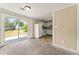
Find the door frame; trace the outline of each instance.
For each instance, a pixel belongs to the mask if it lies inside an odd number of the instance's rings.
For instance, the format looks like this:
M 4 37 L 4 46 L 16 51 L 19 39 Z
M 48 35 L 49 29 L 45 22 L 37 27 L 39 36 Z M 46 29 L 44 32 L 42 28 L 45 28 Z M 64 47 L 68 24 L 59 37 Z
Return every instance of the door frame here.
M 5 40 L 5 25 L 4 25 L 5 23 L 5 19 L 8 17 L 16 19 L 19 21 L 22 19 L 23 20 L 27 20 L 25 19 L 27 18 L 23 18 L 21 17 L 8 14 L 2 14 L 2 19 L 3 17 L 2 21 L 3 25 L 2 27 L 3 31 L 2 30 L 3 35 L 2 33 L 3 41 L 3 45 L 6 45 Z M 18 30 L 18 40 L 19 38 L 19 28 Z M 28 21 L 26 21 L 26 22 L 27 22 Z M 28 23 L 27 24 L 28 26 Z M 27 31 L 27 33 L 28 33 L 28 32 Z M 27 34 L 27 36 L 28 36 L 28 35 Z M 27 37 L 27 39 L 28 39 L 28 38 Z

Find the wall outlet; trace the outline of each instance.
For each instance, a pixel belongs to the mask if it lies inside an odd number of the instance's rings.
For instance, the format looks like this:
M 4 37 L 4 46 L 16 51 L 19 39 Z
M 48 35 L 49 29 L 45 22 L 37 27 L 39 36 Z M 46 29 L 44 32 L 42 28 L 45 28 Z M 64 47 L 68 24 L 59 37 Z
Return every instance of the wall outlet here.
M 56 29 L 57 29 L 57 26 L 53 27 Z
M 60 42 L 63 43 L 64 43 L 64 41 Z

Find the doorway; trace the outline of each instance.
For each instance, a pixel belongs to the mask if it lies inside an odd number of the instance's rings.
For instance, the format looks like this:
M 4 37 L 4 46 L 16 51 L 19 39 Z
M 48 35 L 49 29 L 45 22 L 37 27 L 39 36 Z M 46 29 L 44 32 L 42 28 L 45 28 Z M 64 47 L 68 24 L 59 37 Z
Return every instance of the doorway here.
M 4 24 L 5 22 L 5 35 L 4 33 L 5 37 L 5 41 L 7 44 L 11 44 L 17 42 L 17 41 L 21 41 L 27 39 L 28 27 L 27 22 L 23 19 L 18 19 L 10 17 L 6 17 L 5 20 Z

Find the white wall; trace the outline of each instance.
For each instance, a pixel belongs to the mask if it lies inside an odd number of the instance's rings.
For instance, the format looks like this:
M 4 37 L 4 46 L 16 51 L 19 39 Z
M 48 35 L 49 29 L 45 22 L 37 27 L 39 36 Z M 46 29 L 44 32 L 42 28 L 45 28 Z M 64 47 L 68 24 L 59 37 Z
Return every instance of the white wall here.
M 77 4 L 77 48 L 79 51 L 79 4 Z
M 4 45 L 4 37 L 5 39 L 4 34 L 4 14 L 2 13 L 0 13 L 0 46 Z
M 33 31 L 34 33 L 33 27 L 34 27 L 33 23 L 33 19 L 29 18 L 31 19 L 28 19 L 29 29 L 28 33 L 28 37 L 29 39 L 34 37 Z
M 3 39 L 2 34 L 3 31 L 1 30 L 3 30 L 2 27 L 3 26 L 2 23 L 2 15 L 0 13 L 0 47 L 2 44 L 3 40 L 2 37 Z

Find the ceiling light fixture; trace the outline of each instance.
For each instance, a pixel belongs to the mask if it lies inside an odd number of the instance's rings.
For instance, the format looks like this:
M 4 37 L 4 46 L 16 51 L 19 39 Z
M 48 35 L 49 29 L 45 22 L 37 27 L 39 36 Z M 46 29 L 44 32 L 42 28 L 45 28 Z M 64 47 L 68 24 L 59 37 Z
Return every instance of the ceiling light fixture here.
M 21 10 L 25 10 L 30 11 L 31 9 L 31 7 L 29 6 L 23 6 L 25 7 L 21 8 Z

